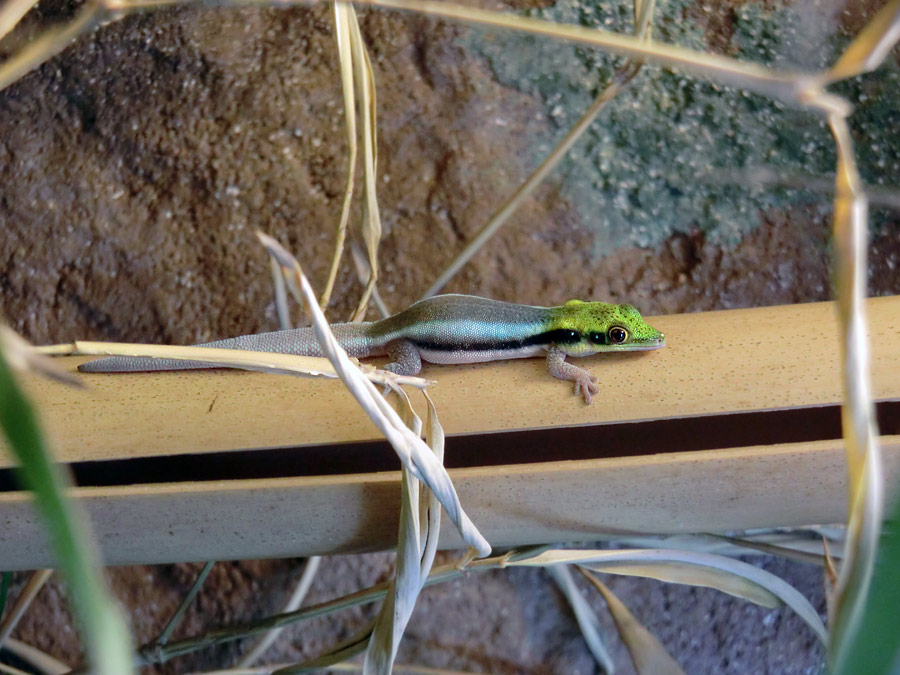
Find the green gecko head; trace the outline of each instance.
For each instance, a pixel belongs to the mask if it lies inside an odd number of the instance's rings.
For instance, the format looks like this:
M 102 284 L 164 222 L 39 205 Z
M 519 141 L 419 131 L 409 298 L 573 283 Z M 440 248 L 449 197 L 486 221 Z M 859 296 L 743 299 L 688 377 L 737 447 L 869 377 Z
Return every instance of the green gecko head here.
M 585 356 L 596 353 L 609 352 L 653 350 L 665 346 L 665 335 L 645 322 L 637 309 L 630 305 L 570 300 L 560 307 L 554 308 L 549 328 L 553 331 L 569 331 L 556 344 L 569 356 Z

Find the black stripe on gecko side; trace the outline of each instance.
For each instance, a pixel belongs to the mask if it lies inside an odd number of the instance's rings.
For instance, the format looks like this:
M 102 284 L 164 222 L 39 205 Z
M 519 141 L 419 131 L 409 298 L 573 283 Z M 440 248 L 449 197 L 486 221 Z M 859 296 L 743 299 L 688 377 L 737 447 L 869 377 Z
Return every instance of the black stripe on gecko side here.
M 489 342 L 469 342 L 461 341 L 450 343 L 440 343 L 417 339 L 412 340 L 413 344 L 418 348 L 430 351 L 473 351 L 512 350 L 532 346 L 542 346 L 552 344 L 572 344 L 582 341 L 581 333 L 568 329 L 555 329 L 520 339 L 510 340 L 500 340 Z

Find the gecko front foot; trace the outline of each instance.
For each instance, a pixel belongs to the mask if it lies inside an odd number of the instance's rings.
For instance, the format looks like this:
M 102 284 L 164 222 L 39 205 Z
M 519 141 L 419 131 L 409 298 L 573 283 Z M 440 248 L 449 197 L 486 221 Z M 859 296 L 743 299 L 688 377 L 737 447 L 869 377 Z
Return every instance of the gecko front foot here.
M 559 347 L 554 345 L 548 351 L 547 363 L 550 374 L 558 378 L 575 382 L 575 395 L 581 394 L 587 404 L 591 404 L 593 395 L 599 393 L 598 379 L 585 370 L 565 361 L 566 354 Z
M 575 395 L 582 394 L 587 405 L 591 404 L 593 395 L 599 393 L 598 379 L 582 369 L 575 380 Z

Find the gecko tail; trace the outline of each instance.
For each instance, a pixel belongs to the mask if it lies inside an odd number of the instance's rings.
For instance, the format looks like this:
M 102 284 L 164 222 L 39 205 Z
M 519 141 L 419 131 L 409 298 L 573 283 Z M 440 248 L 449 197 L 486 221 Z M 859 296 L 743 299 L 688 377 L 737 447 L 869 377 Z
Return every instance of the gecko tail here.
M 229 349 L 244 349 L 254 351 L 285 353 L 316 354 L 318 347 L 309 329 L 295 329 L 291 330 L 241 336 L 202 343 L 194 346 Z M 222 366 L 197 361 L 163 358 L 120 356 L 111 356 L 87 362 L 77 367 L 79 371 L 89 373 L 113 373 L 136 372 L 175 371 L 217 368 Z
M 78 371 L 86 373 L 112 373 L 187 370 L 214 368 L 218 366 L 202 362 L 165 358 L 112 356 L 86 362 L 78 366 Z

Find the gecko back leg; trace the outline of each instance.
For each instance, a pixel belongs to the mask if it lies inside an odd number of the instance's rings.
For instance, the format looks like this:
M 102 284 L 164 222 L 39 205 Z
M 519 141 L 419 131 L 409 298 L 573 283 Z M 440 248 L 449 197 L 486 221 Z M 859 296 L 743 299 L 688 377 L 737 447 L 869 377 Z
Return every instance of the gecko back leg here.
M 422 361 L 419 351 L 411 341 L 404 339 L 400 339 L 391 342 L 387 344 L 386 349 L 388 356 L 391 360 L 383 369 L 394 373 L 398 375 L 413 376 L 418 374 L 421 370 L 422 366 Z

